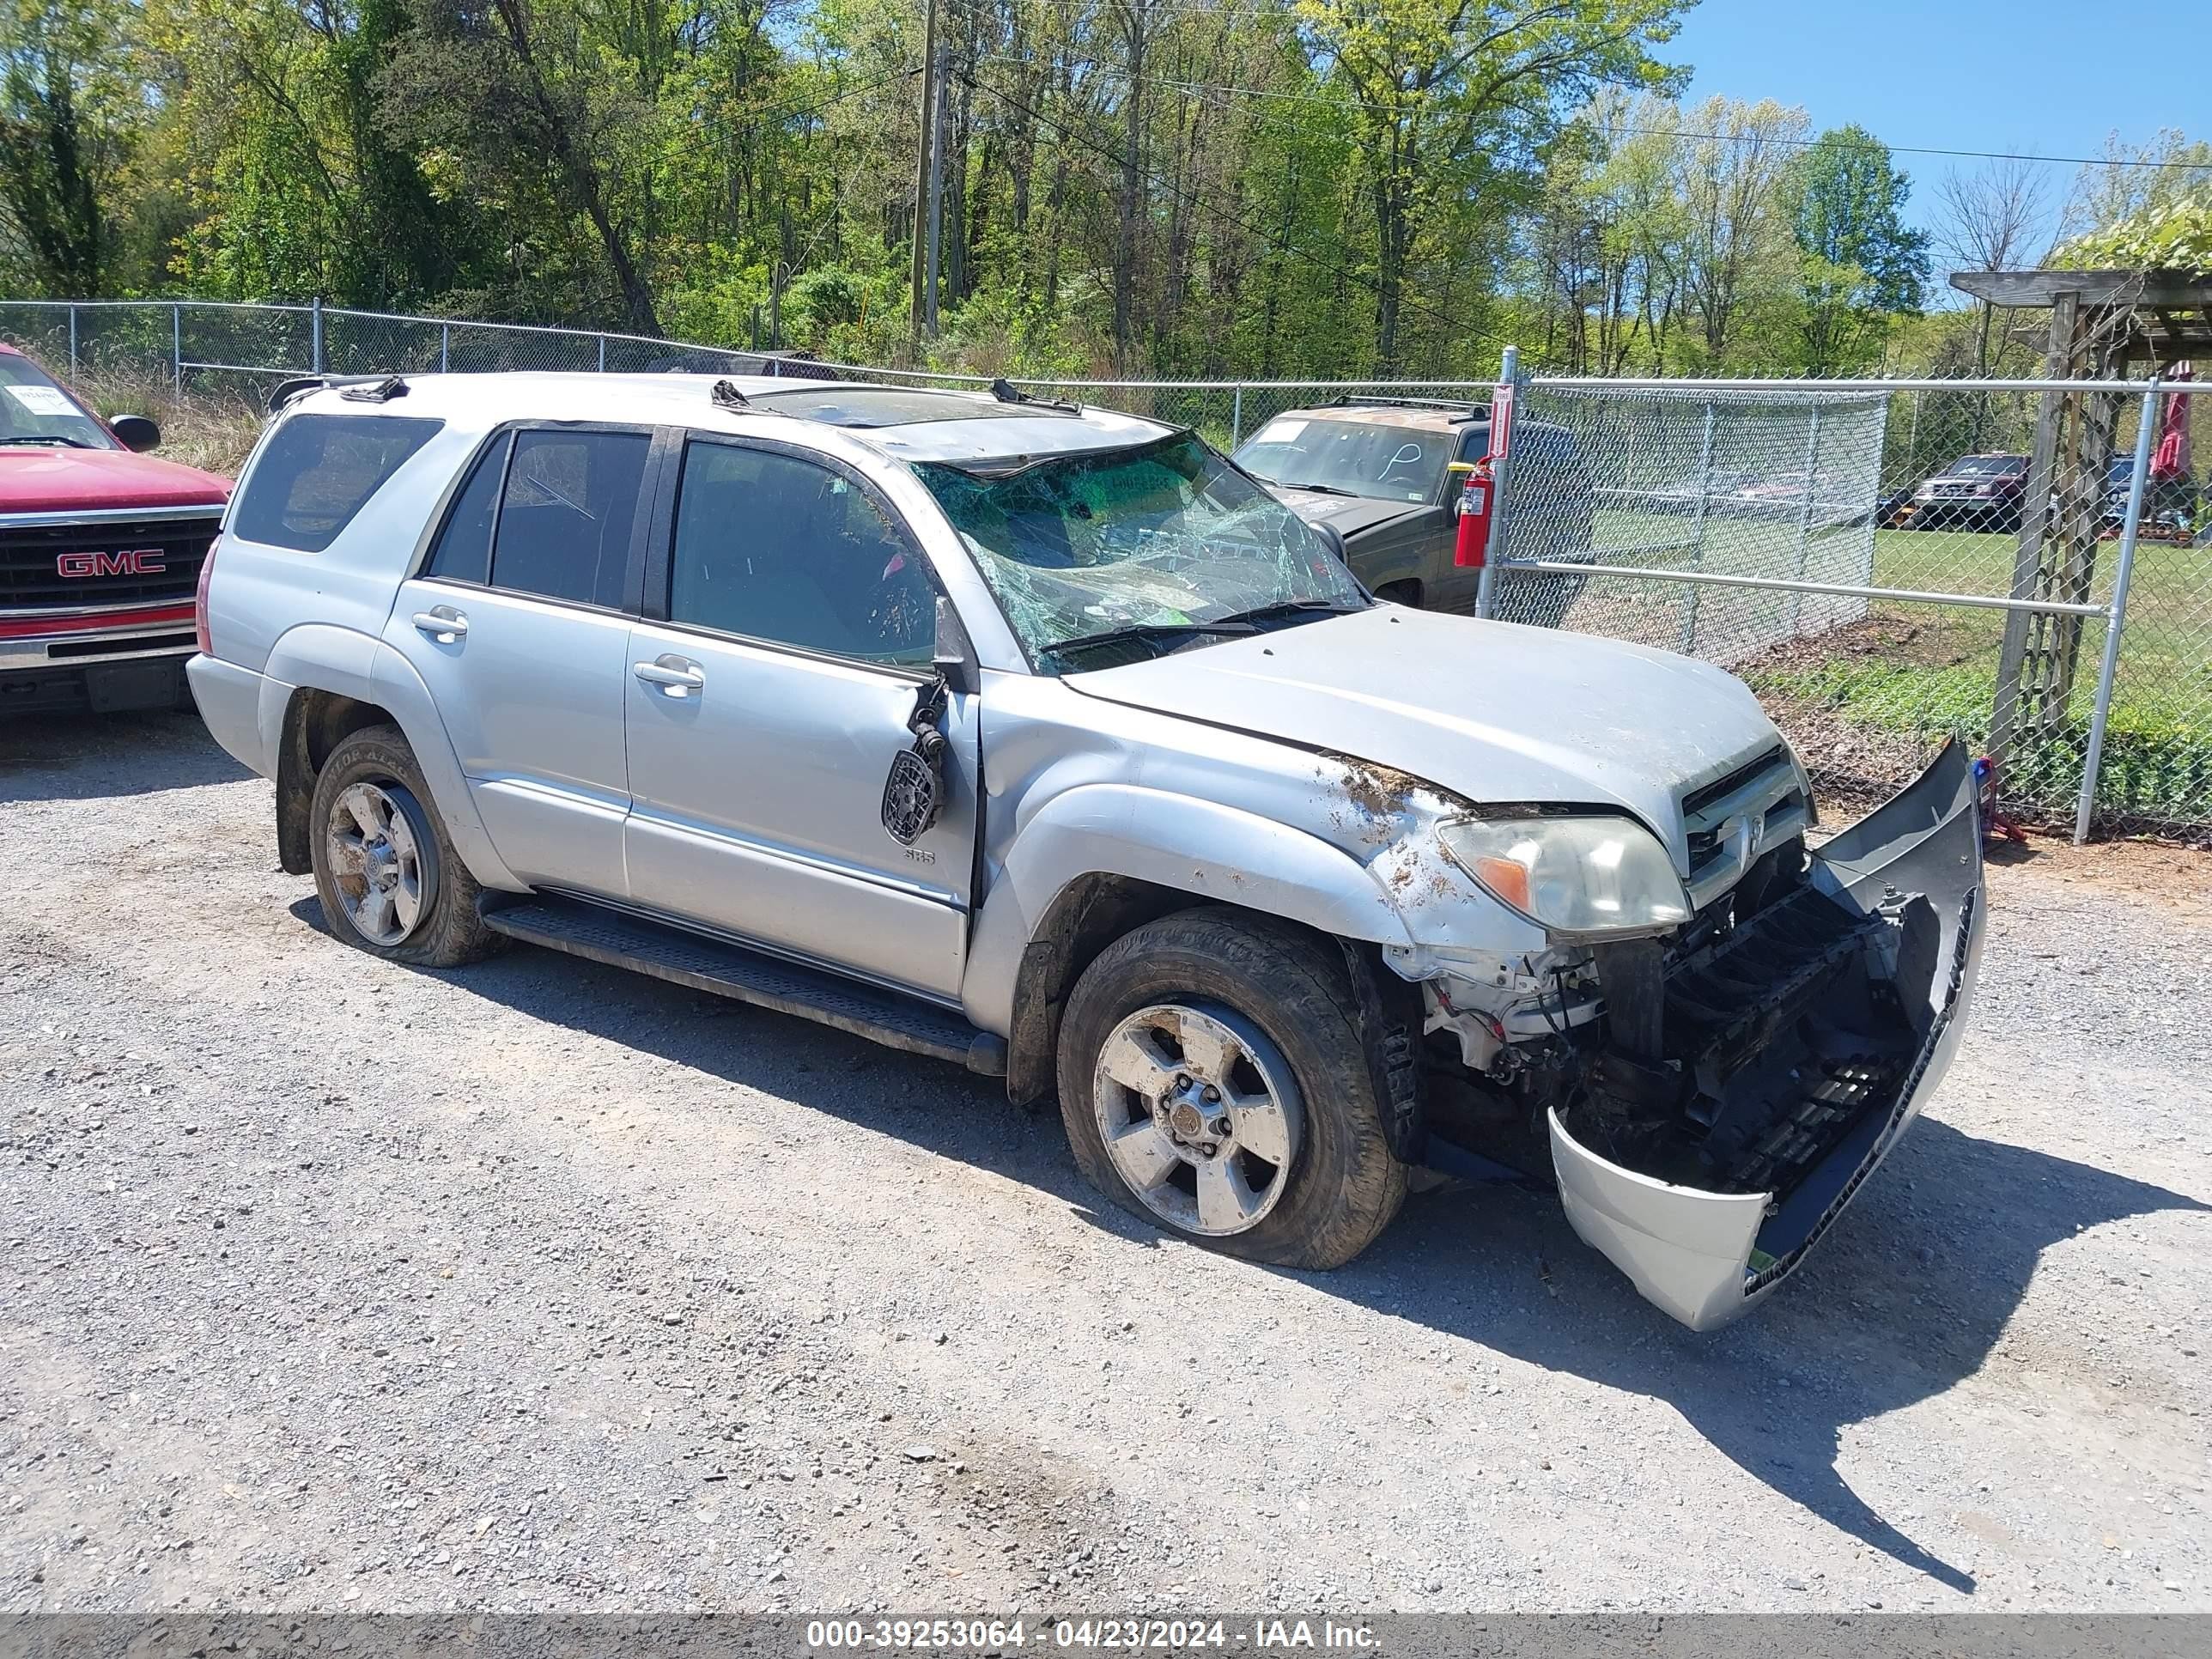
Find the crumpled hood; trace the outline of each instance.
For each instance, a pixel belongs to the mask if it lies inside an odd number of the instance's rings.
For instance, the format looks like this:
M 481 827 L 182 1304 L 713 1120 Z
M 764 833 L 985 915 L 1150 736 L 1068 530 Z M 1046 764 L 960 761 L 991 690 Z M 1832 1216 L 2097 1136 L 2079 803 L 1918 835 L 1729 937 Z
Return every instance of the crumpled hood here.
M 172 461 L 123 450 L 11 447 L 0 449 L 0 514 L 209 505 L 219 508 L 228 499 L 232 486 L 228 479 Z
M 1724 671 L 1684 657 L 1588 635 L 1381 605 L 1364 611 L 1185 650 L 1165 658 L 1066 677 L 1063 683 L 1085 694 L 1343 755 L 1404 771 L 1476 803 L 1595 804 L 1626 809 L 1656 830 L 1685 875 L 1689 863 L 1680 797 L 1773 749 L 1782 739 L 1748 690 Z
M 1351 498 L 1278 486 L 1273 492 L 1307 524 L 1330 526 L 1348 541 L 1357 535 L 1429 510 L 1428 504 L 1364 498 Z

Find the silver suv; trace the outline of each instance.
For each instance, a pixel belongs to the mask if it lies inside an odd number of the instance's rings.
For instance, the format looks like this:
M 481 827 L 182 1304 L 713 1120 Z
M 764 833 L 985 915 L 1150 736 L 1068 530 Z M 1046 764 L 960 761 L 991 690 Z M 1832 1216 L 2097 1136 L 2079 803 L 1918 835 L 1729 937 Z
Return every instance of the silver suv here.
M 1954 747 L 1888 807 L 1808 854 L 1808 779 L 1747 690 L 1715 667 L 1629 645 L 1427 613 L 1371 599 L 1318 532 L 1193 434 L 1126 416 L 993 394 L 760 380 L 485 374 L 293 388 L 252 457 L 214 557 L 191 687 L 226 748 L 272 780 L 282 865 L 313 878 L 333 934 L 393 960 L 450 967 L 520 939 L 807 1018 L 1005 1079 L 1018 1102 L 1057 1096 L 1077 1161 L 1102 1191 L 1166 1229 L 1256 1261 L 1326 1268 L 1357 1255 L 1417 1186 L 1517 1170 L 1557 1182 L 1574 1227 L 1667 1311 L 1698 1328 L 1731 1318 L 1786 1274 L 1907 1126 L 1956 1048 L 1981 938 L 1979 838 L 1970 769 Z

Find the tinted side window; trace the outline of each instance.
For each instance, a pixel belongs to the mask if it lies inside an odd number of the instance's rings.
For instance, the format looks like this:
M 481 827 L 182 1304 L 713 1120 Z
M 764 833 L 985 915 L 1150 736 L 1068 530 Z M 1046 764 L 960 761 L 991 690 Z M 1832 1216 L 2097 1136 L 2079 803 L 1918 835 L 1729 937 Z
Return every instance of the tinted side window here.
M 632 534 L 650 441 L 643 434 L 527 429 L 516 434 L 492 553 L 491 582 L 498 587 L 572 602 L 617 607 L 622 604 Z
M 683 466 L 671 575 L 670 617 L 672 621 L 872 661 L 920 665 L 932 659 L 934 629 L 934 593 L 919 557 L 874 501 L 843 476 L 812 463 L 765 451 L 696 442 L 688 447 Z
M 397 416 L 296 414 L 283 421 L 262 450 L 233 515 L 232 530 L 244 539 L 310 552 L 325 550 L 374 494 L 442 427 L 439 420 Z
M 493 524 L 500 487 L 513 434 L 502 434 L 481 454 L 460 494 L 454 500 L 424 574 L 478 584 L 489 582 Z

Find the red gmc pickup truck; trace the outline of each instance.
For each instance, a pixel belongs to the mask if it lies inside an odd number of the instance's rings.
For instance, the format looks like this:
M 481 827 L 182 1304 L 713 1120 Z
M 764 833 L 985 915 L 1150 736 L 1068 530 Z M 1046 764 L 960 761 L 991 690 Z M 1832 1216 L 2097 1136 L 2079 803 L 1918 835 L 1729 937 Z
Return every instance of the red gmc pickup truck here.
M 179 706 L 187 702 L 182 665 L 194 649 L 194 590 L 231 490 L 227 478 L 143 454 L 160 441 L 153 421 L 130 415 L 105 422 L 21 352 L 0 342 L 0 719 L 21 712 L 88 708 L 94 712 Z

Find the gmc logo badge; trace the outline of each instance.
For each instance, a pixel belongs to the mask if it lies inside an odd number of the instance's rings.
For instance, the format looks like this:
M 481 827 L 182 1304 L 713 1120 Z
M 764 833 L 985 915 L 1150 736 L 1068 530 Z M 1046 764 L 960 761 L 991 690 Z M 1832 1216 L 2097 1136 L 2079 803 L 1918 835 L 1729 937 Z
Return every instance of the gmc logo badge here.
M 162 549 L 145 549 L 134 550 L 64 553 L 57 557 L 56 567 L 59 577 L 76 578 L 158 574 L 166 572 L 166 558 Z

